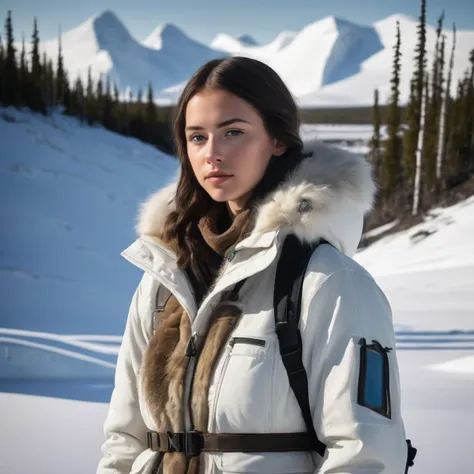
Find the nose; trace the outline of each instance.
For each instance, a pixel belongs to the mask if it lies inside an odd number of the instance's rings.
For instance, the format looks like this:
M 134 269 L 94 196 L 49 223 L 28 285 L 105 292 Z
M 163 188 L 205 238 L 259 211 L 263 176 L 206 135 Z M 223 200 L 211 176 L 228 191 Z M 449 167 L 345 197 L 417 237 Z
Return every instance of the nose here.
M 221 148 L 217 142 L 216 138 L 209 136 L 204 150 L 205 156 L 206 161 L 211 164 L 218 163 L 222 163 L 223 159 Z

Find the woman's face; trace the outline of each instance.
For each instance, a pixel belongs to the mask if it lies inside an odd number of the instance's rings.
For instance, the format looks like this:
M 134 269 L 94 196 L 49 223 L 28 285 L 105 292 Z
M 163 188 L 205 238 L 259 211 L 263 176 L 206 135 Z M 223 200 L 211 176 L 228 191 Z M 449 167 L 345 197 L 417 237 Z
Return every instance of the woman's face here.
M 232 213 L 236 214 L 244 207 L 252 191 L 262 178 L 272 155 L 279 156 L 285 152 L 286 147 L 270 136 L 266 130 L 262 118 L 250 104 L 229 92 L 220 90 L 204 90 L 190 98 L 186 109 L 185 128 L 187 151 L 191 166 L 199 183 L 214 200 L 220 202 L 227 202 Z

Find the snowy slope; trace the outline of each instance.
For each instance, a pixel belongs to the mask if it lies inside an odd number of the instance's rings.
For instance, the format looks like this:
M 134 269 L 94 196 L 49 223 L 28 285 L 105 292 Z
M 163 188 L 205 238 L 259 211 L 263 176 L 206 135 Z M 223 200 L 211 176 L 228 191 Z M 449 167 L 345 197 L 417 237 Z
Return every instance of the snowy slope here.
M 24 378 L 44 380 L 99 379 L 108 381 L 107 395 L 96 394 L 95 399 L 108 399 L 117 349 L 123 329 L 131 293 L 139 275 L 118 255 L 134 238 L 135 217 L 139 203 L 151 192 L 167 183 L 177 170 L 177 161 L 161 153 L 151 146 L 97 128 L 81 127 L 75 119 L 59 116 L 46 118 L 26 112 L 0 109 L 0 134 L 2 145 L 2 158 L 0 168 L 0 199 L 9 205 L 0 208 L 0 218 L 3 224 L 0 233 L 0 286 L 3 296 L 0 303 L 0 337 L 0 345 L 8 356 L 0 359 L 0 374 L 13 384 Z M 77 388 L 70 384 L 65 388 L 70 395 Z M 61 389 L 57 387 L 43 386 L 44 391 Z M 87 400 L 92 395 L 83 395 Z
M 448 208 L 432 210 L 424 222 L 406 231 L 390 235 L 374 243 L 357 254 L 356 259 L 373 273 L 385 291 L 391 296 L 395 311 L 397 324 L 404 328 L 419 331 L 434 330 L 448 332 L 452 330 L 466 331 L 474 329 L 474 243 L 472 237 L 474 230 L 474 197 Z M 470 337 L 474 341 L 474 333 Z
M 146 88 L 150 80 L 156 92 L 188 79 L 196 69 L 206 61 L 225 55 L 193 40 L 177 27 L 169 24 L 159 26 L 148 38 L 144 45 L 137 42 L 113 12 L 106 11 L 89 19 L 77 27 L 63 34 L 62 43 L 65 66 L 72 81 L 79 75 L 85 82 L 89 65 L 95 80 L 101 75 L 107 75 L 123 90 L 130 88 L 135 94 L 140 87 Z M 56 62 L 59 41 L 53 40 L 44 43 L 41 48 Z

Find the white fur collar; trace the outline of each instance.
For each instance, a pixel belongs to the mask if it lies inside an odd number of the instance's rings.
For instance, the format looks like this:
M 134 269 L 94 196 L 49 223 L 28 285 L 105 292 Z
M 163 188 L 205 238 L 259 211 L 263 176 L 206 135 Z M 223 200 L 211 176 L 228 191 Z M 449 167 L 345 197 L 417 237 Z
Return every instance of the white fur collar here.
M 312 152 L 312 156 L 304 160 L 286 181 L 267 197 L 257 210 L 256 221 L 252 234 L 262 234 L 269 231 L 278 231 L 285 234 L 294 233 L 303 241 L 314 242 L 325 239 L 345 254 L 352 256 L 357 249 L 362 233 L 364 215 L 372 208 L 376 187 L 372 179 L 370 165 L 364 158 L 338 148 L 332 147 L 318 141 L 310 141 L 305 146 L 305 153 Z M 167 215 L 173 208 L 176 182 L 149 197 L 141 206 L 138 217 L 136 229 L 139 236 L 144 235 L 159 236 Z

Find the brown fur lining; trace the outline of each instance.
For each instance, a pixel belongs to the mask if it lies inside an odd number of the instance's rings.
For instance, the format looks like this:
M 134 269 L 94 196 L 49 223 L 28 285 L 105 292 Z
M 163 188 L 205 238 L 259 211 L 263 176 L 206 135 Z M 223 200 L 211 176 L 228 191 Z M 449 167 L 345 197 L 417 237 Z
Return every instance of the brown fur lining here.
M 184 431 L 183 389 L 186 372 L 190 360 L 184 353 L 191 334 L 191 326 L 189 317 L 179 304 L 176 298 L 172 295 L 158 320 L 155 332 L 144 355 L 141 372 L 144 396 L 159 432 L 169 432 Z M 211 316 L 211 321 L 197 365 L 194 377 L 191 401 L 193 422 L 197 430 L 207 432 L 209 412 L 208 401 L 208 392 L 216 362 L 225 344 L 228 340 L 241 315 L 241 310 L 233 303 L 220 303 Z M 188 468 L 185 454 L 179 453 L 166 453 L 163 458 L 163 474 L 198 474 L 200 467 L 200 457 L 191 458 Z

